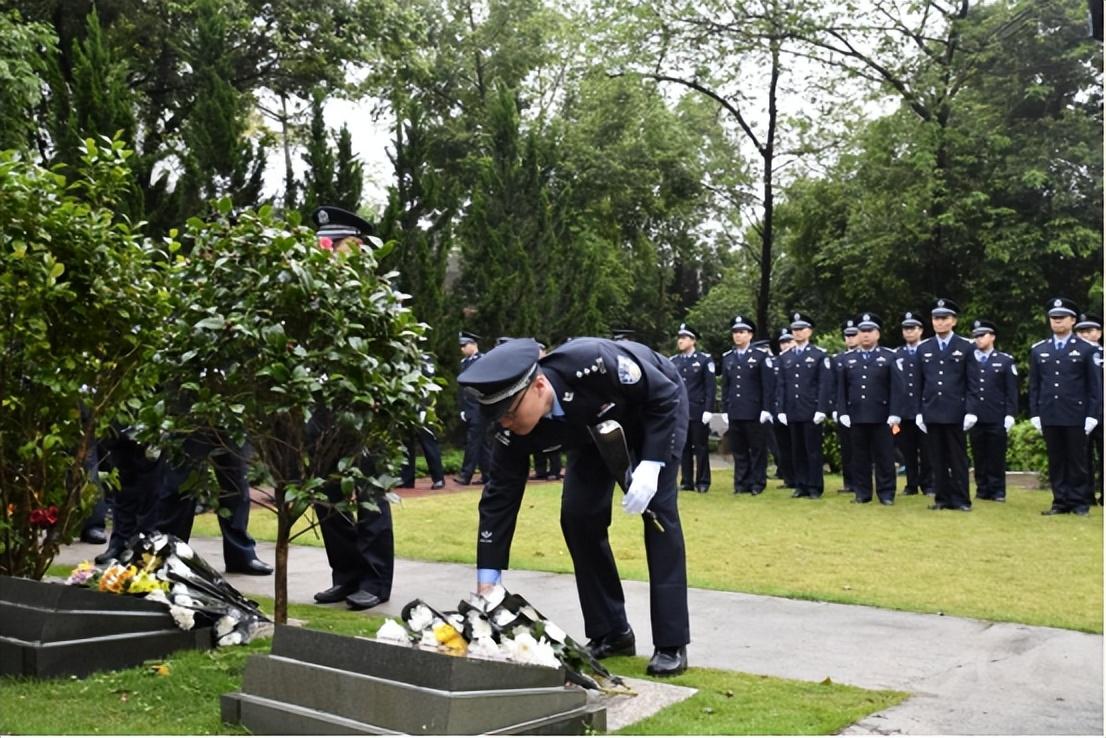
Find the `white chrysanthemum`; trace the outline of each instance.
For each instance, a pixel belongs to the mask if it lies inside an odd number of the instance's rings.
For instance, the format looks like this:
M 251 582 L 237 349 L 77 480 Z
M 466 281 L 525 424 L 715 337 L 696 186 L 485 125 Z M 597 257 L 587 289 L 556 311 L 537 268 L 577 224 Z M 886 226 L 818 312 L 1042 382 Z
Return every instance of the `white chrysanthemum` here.
M 242 643 L 244 639 L 242 633 L 238 631 L 233 631 L 228 634 L 221 637 L 217 640 L 217 646 L 225 646 L 236 645 Z
M 556 668 L 560 666 L 560 662 L 552 645 L 544 637 L 539 639 L 533 649 L 531 663 L 537 664 L 549 667 Z
M 473 640 L 469 645 L 467 653 L 470 657 L 480 658 L 499 661 L 505 660 L 507 656 L 495 642 L 491 637 L 480 637 Z
M 432 624 L 434 617 L 429 608 L 421 604 L 412 609 L 408 619 L 407 623 L 411 630 L 415 632 L 420 632 L 428 628 Z
M 432 629 L 428 628 L 421 632 L 421 638 L 418 645 L 421 647 L 436 649 L 438 647 L 439 643 Z
M 165 605 L 170 605 L 169 601 L 164 591 L 160 589 L 153 589 L 146 595 L 145 599 Z
M 464 616 L 457 612 L 449 612 L 446 616 L 448 622 L 459 632 L 463 631 L 464 621 Z
M 410 637 L 407 631 L 399 623 L 392 619 L 386 619 L 377 632 L 376 637 L 378 641 L 408 645 L 410 644 Z
M 492 628 L 489 622 L 477 611 L 474 610 L 469 612 L 467 616 L 471 627 L 471 633 L 473 641 L 480 638 L 490 638 L 493 634 Z
M 169 610 L 171 615 L 179 628 L 186 631 L 193 629 L 195 624 L 194 612 L 187 608 L 171 605 Z
M 517 618 L 517 615 L 505 609 L 502 609 L 494 613 L 493 620 L 498 627 L 503 627 Z
M 536 641 L 527 631 L 519 634 L 513 639 L 503 640 L 503 645 L 507 650 L 512 660 L 518 663 L 533 664 L 555 667 L 560 665 L 550 644 L 546 640 Z
M 228 615 L 224 615 L 217 620 L 214 627 L 216 636 L 220 638 L 231 632 L 237 623 L 237 620 Z

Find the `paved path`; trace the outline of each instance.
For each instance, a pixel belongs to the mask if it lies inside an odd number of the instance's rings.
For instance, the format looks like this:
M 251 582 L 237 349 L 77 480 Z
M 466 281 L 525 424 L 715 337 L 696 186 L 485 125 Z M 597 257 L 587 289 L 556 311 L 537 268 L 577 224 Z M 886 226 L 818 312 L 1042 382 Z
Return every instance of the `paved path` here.
M 872 715 L 848 729 L 848 733 L 1103 735 L 1103 637 L 1056 629 L 700 589 L 690 591 L 693 641 L 689 647 L 690 664 L 811 681 L 826 679 L 867 688 L 894 689 L 912 693 L 900 706 Z M 420 597 L 442 609 L 451 609 L 472 590 L 475 576 L 470 566 L 398 560 L 391 600 L 371 612 L 396 616 L 406 602 Z M 507 587 L 525 595 L 549 617 L 573 634 L 584 634 L 572 576 L 513 570 L 506 574 Z M 313 593 L 331 585 L 324 550 L 293 545 L 289 558 L 289 596 L 292 602 L 311 602 Z M 637 634 L 639 655 L 651 654 L 647 583 L 624 582 L 631 624 Z M 230 575 L 229 580 L 244 593 L 272 596 L 273 578 Z M 76 543 L 62 552 L 56 563 L 74 564 L 101 551 L 102 547 Z M 219 539 L 193 539 L 196 550 L 216 568 L 222 564 Z M 273 545 L 261 543 L 257 549 L 262 560 L 274 561 Z

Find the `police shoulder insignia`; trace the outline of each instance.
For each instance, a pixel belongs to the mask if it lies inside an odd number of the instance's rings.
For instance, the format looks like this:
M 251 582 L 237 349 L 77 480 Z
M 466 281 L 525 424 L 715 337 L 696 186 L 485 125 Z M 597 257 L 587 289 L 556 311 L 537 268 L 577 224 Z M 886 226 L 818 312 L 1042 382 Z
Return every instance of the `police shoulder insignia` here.
M 631 359 L 622 355 L 618 355 L 618 365 L 617 369 L 619 380 L 622 384 L 635 384 L 640 380 L 642 375 L 641 368 Z

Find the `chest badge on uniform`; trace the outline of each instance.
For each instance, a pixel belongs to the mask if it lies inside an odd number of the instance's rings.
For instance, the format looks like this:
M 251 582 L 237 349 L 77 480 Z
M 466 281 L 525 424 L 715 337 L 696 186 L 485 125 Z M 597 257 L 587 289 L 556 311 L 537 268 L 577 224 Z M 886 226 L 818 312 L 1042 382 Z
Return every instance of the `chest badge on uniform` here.
M 618 358 L 618 365 L 617 369 L 619 380 L 622 384 L 636 384 L 641 378 L 642 374 L 641 369 L 634 361 L 627 357 L 620 355 Z

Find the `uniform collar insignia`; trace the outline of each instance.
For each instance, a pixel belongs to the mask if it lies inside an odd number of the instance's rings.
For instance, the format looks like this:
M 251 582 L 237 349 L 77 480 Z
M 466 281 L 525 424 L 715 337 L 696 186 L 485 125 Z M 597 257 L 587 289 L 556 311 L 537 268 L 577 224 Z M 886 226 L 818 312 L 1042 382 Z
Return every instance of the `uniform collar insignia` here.
M 563 396 L 562 399 L 563 402 L 571 402 L 574 397 L 574 391 L 566 391 Z

